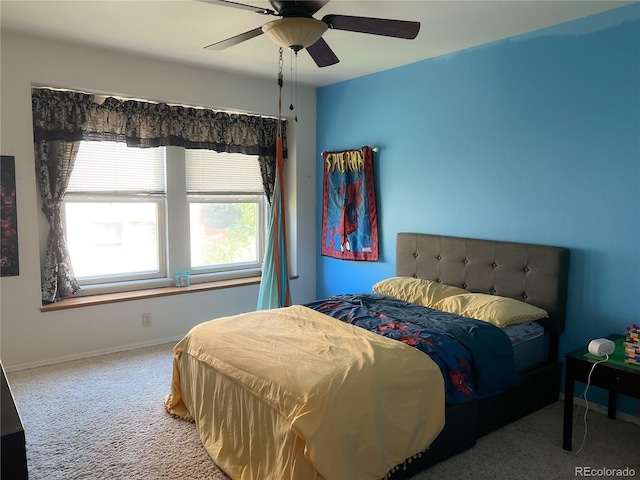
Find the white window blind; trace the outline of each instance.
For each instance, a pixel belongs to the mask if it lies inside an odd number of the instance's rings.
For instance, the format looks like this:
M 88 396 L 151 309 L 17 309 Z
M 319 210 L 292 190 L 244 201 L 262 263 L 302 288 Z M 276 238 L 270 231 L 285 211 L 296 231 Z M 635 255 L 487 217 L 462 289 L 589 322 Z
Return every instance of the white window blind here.
M 112 142 L 82 141 L 78 153 L 67 190 L 70 193 L 95 193 L 162 194 L 166 192 L 165 181 L 164 147 L 152 148 L 143 148 L 127 147 L 125 143 Z
M 250 194 L 264 194 L 259 164 L 257 156 L 229 153 L 220 153 L 209 150 L 188 150 L 185 153 L 187 193 L 192 194 L 225 195 Z

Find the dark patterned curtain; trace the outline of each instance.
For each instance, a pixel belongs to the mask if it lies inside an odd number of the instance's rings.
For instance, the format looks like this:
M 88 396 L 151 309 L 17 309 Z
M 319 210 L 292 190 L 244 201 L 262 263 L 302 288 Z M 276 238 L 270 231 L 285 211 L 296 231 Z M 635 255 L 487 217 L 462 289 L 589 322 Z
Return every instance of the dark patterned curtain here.
M 37 177 L 43 204 L 43 210 L 51 225 L 42 282 L 42 297 L 44 302 L 53 302 L 77 292 L 79 288 L 73 274 L 60 217 L 60 211 L 80 140 L 113 141 L 126 142 L 128 146 L 145 148 L 172 145 L 192 149 L 202 149 L 258 156 L 266 198 L 271 202 L 275 178 L 277 119 L 257 116 L 233 114 L 205 109 L 120 99 L 109 97 L 101 104 L 96 103 L 93 95 L 68 91 L 34 88 L 32 92 L 32 106 Z M 285 158 L 286 154 L 286 142 L 283 137 Z
M 89 95 L 69 92 L 66 96 L 50 95 L 45 91 L 35 90 L 32 99 L 36 175 L 42 201 L 42 209 L 50 225 L 47 241 L 45 261 L 43 266 L 41 291 L 43 302 L 51 302 L 72 295 L 80 289 L 74 276 L 66 244 L 61 218 L 61 208 L 87 119 L 87 112 L 93 101 Z

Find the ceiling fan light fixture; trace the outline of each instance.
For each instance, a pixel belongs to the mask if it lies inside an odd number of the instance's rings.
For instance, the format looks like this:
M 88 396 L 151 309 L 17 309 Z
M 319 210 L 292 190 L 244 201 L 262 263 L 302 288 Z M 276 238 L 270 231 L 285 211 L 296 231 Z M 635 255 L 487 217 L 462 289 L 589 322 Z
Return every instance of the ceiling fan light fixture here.
M 328 28 L 327 24 L 320 20 L 304 17 L 290 17 L 276 20 L 269 22 L 262 27 L 263 32 L 275 43 L 284 48 L 290 48 L 295 51 L 311 46 L 317 42 Z

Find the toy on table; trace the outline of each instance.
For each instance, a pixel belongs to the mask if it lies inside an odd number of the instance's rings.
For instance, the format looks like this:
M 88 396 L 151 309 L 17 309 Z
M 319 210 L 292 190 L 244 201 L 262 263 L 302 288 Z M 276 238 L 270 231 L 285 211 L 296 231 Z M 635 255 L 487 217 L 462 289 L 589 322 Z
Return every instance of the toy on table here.
M 627 328 L 624 345 L 625 349 L 625 363 L 633 365 L 640 365 L 640 327 L 634 323 L 632 326 Z

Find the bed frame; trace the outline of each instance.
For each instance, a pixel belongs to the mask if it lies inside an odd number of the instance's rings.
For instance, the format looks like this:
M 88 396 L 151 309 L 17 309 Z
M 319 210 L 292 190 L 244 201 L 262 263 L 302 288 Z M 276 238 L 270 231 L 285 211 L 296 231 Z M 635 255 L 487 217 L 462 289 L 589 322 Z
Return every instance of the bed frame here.
M 445 412 L 446 422 L 444 429 L 422 456 L 404 464 L 389 477 L 393 479 L 404 479 L 474 446 L 478 438 L 558 400 L 559 396 L 562 364 L 559 360 L 559 335 L 564 332 L 569 260 L 569 249 L 560 247 L 474 239 L 415 233 L 398 233 L 396 249 L 396 275 L 426 279 L 466 289 L 472 292 L 492 294 L 513 298 L 546 309 L 550 318 L 538 321 L 549 332 L 548 359 L 546 363 L 521 375 L 522 384 L 497 395 L 447 407 Z

